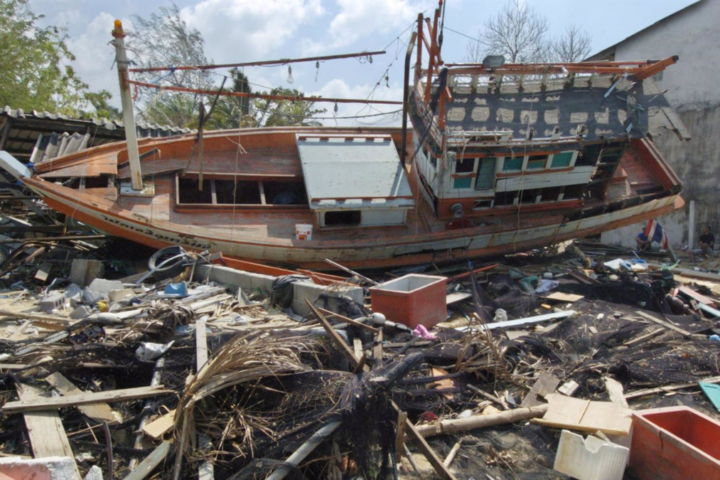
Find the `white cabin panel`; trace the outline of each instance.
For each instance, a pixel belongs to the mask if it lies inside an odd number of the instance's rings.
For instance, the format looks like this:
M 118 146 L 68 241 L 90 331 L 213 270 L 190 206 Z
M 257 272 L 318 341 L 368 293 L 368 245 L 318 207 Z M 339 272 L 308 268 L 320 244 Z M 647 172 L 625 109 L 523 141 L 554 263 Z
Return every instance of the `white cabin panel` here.
M 496 191 L 501 192 L 536 189 L 574 185 L 580 185 L 588 183 L 595 169 L 594 165 L 585 167 L 576 167 L 571 171 L 559 173 L 550 171 L 544 173 L 520 175 L 498 179 L 496 183 Z

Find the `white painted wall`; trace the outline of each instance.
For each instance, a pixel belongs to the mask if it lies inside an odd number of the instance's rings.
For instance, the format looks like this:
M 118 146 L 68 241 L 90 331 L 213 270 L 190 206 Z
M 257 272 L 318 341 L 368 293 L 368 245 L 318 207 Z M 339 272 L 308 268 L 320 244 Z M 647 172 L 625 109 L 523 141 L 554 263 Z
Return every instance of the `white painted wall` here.
M 619 61 L 625 60 L 660 59 L 675 55 L 679 56 L 678 63 L 666 69 L 661 80 L 658 84 L 661 90 L 668 90 L 666 96 L 678 113 L 693 137 L 690 142 L 681 142 L 671 131 L 653 140 L 684 184 L 683 198 L 687 201 L 685 209 L 659 220 L 666 229 L 671 244 L 677 247 L 683 246 L 688 242 L 687 221 L 689 200 L 696 200 L 696 230 L 708 223 L 716 234 L 720 229 L 720 204 L 716 200 L 720 175 L 720 0 L 703 0 L 698 3 L 617 45 L 615 59 Z M 639 227 L 629 227 L 603 234 L 602 241 L 632 246 Z

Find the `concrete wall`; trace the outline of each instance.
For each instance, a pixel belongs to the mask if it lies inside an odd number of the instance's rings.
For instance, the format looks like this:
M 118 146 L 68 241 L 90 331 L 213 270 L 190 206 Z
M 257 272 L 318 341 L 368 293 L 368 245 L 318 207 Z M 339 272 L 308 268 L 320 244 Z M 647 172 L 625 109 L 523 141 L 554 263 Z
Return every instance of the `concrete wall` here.
M 720 232 L 720 207 L 716 200 L 720 178 L 720 0 L 703 0 L 698 3 L 617 45 L 615 55 L 616 60 L 660 59 L 675 55 L 679 56 L 679 62 L 665 70 L 658 84 L 662 90 L 667 90 L 667 97 L 694 138 L 688 142 L 681 142 L 671 131 L 654 139 L 657 146 L 683 182 L 686 209 L 659 220 L 667 232 L 671 243 L 679 248 L 688 242 L 687 219 L 689 200 L 696 200 L 696 243 L 701 225 L 709 224 L 714 232 Z M 643 226 L 639 225 L 604 233 L 602 238 L 604 242 L 635 246 L 634 238 Z

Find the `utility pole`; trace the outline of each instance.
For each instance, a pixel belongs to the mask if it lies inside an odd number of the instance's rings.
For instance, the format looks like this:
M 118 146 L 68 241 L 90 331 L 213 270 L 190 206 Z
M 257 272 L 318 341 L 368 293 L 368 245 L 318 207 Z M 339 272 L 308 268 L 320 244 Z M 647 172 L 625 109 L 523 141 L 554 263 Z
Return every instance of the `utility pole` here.
M 120 20 L 115 20 L 112 34 L 114 38 L 112 42 L 116 49 L 116 61 L 118 72 L 124 124 L 131 177 L 132 189 L 137 192 L 143 191 L 143 185 L 135 122 L 134 118 L 133 105 L 129 82 L 128 63 L 124 42 L 125 34 Z

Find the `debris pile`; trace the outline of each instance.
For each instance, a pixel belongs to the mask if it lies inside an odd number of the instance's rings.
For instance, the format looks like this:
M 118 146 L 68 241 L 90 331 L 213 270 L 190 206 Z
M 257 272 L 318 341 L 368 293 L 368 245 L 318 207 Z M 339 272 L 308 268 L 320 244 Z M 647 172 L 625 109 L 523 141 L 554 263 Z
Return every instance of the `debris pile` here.
M 364 275 L 351 271 L 344 277 L 304 270 L 297 272 L 170 247 L 153 254 L 145 271 L 123 278 L 100 257 L 72 255 L 54 265 L 46 279 L 19 272 L 23 267 L 4 272 L 0 297 L 0 369 L 2 373 L 0 443 L 2 455 L 25 458 L 70 457 L 74 477 L 100 474 L 106 478 L 215 478 L 219 479 L 286 478 L 513 478 L 622 478 L 629 454 L 631 476 L 643 468 L 630 450 L 632 413 L 651 408 L 683 406 L 715 418 L 720 378 L 720 313 L 717 309 L 720 285 L 707 273 L 644 260 L 601 245 L 577 244 L 558 255 L 535 252 L 504 257 L 498 263 Z M 21 244 L 7 258 L 20 258 Z M 705 279 L 685 277 L 700 272 Z M 590 466 L 578 469 L 580 458 Z

